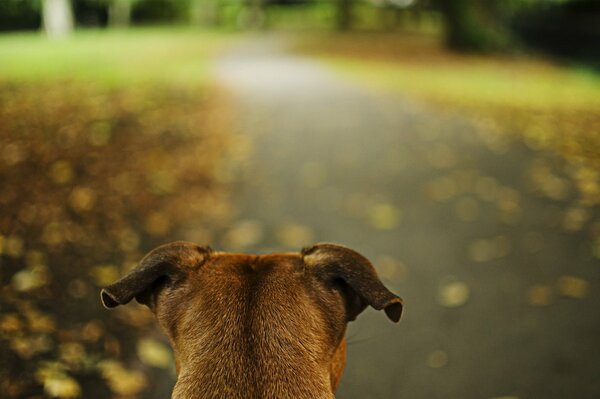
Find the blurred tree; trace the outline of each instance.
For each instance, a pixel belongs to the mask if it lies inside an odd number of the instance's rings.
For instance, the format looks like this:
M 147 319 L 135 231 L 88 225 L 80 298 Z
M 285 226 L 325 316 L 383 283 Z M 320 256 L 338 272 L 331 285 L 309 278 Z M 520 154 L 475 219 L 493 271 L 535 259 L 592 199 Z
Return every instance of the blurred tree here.
M 419 26 L 421 23 L 423 18 L 423 14 L 428 2 L 427 1 L 407 0 L 380 0 L 377 4 L 379 8 L 379 23 L 381 29 L 387 31 L 399 28 L 407 28 L 411 26 Z
M 43 0 L 42 7 L 43 23 L 44 29 L 48 36 L 52 38 L 59 38 L 67 35 L 73 30 L 73 16 L 70 1 L 68 0 Z
M 129 27 L 131 20 L 131 15 L 132 5 L 135 0 L 110 0 L 108 10 L 108 22 L 111 27 Z
M 187 15 L 189 6 L 187 1 L 175 0 L 143 0 L 136 3 L 132 8 L 131 15 L 132 23 L 153 24 L 171 23 L 183 20 L 183 17 Z
M 337 13 L 336 28 L 340 31 L 347 31 L 351 29 L 352 23 L 352 16 L 353 0 L 337 0 Z
M 492 0 L 438 0 L 437 4 L 443 16 L 446 30 L 446 43 L 449 48 L 462 51 L 482 51 L 497 50 L 506 47 L 509 41 L 508 30 L 503 26 L 502 21 L 499 17 L 500 5 Z
M 267 5 L 265 0 L 245 0 L 245 6 L 241 13 L 239 17 L 239 24 L 244 28 L 256 29 L 257 28 L 264 28 L 266 25 L 266 5 Z
M 76 0 L 72 2 L 73 7 L 74 19 L 76 22 L 77 26 L 88 27 L 106 27 L 108 24 L 108 4 L 109 0 Z
M 512 19 L 512 25 L 516 33 L 523 42 L 530 46 L 552 55 L 585 62 L 600 68 L 600 10 L 600 0 L 572 0 L 561 2 L 536 2 L 525 8 Z
M 221 12 L 222 2 L 219 0 L 189 0 L 189 13 L 190 23 L 195 26 L 205 25 L 210 26 L 218 26 L 221 22 Z
M 2 0 L 0 3 L 0 31 L 23 30 L 35 30 L 39 29 L 41 25 L 40 14 L 40 5 L 38 0 Z

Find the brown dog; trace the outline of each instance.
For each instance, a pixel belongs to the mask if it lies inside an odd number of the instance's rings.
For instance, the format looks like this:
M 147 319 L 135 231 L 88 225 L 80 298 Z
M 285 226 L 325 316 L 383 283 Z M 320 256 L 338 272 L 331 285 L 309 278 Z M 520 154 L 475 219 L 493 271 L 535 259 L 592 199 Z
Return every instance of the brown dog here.
M 172 395 L 173 399 L 255 398 L 333 399 L 345 365 L 346 342 L 344 337 L 347 323 L 353 320 L 369 305 L 378 310 L 384 310 L 391 320 L 398 323 L 402 312 L 402 300 L 384 287 L 369 261 L 353 250 L 334 244 L 317 244 L 298 253 L 285 253 L 262 255 L 219 253 L 189 242 L 175 242 L 153 249 L 131 273 L 101 291 L 102 302 L 108 309 L 125 304 L 134 298 L 151 309 L 169 338 L 174 350 L 178 378 Z

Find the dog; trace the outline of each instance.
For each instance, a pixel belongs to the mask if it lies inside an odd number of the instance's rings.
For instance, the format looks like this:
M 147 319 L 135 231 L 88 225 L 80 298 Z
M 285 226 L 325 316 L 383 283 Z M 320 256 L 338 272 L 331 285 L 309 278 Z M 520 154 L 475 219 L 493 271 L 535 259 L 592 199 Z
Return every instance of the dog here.
M 372 264 L 360 254 L 344 246 L 322 242 L 299 252 L 258 255 L 219 252 L 190 242 L 174 242 L 156 248 L 146 255 L 134 269 L 122 278 L 101 291 L 101 301 L 107 309 L 126 304 L 134 298 L 153 312 L 173 347 L 177 374 L 177 379 L 172 395 L 172 399 L 252 399 L 256 398 L 299 399 L 333 399 L 346 363 L 346 327 L 368 306 L 384 311 L 390 320 L 399 322 L 403 308 L 402 299 L 391 292 L 380 281 Z

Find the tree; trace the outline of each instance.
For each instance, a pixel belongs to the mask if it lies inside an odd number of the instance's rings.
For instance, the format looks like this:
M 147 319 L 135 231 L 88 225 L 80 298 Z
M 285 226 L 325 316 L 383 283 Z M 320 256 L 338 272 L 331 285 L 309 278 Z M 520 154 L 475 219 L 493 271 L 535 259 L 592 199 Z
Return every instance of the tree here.
M 245 6 L 239 18 L 239 22 L 242 27 L 253 29 L 262 28 L 266 27 L 266 0 L 245 0 Z
M 347 31 L 351 29 L 352 21 L 352 12 L 353 0 L 337 0 L 337 17 L 336 26 L 339 31 Z
M 43 26 L 46 33 L 50 38 L 61 38 L 66 36 L 73 30 L 73 15 L 70 2 L 69 0 L 43 0 L 42 8 L 43 22 Z
M 133 0 L 110 0 L 108 8 L 108 24 L 112 27 L 127 27 L 130 25 L 131 17 L 131 12 Z
M 191 24 L 197 26 L 203 25 L 214 26 L 218 26 L 221 21 L 221 0 L 189 0 L 189 16 Z
M 498 15 L 499 11 L 496 4 L 491 0 L 438 0 L 437 3 L 444 19 L 446 32 L 446 43 L 449 48 L 462 51 L 482 51 L 497 50 L 506 46 L 509 39 L 507 31 L 502 25 L 502 22 Z

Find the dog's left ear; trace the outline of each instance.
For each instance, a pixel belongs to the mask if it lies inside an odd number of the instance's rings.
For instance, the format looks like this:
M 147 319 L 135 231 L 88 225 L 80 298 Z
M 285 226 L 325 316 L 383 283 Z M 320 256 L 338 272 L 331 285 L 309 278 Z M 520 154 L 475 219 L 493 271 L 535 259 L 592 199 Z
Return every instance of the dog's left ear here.
M 302 250 L 304 262 L 319 278 L 333 284 L 342 282 L 342 289 L 350 289 L 346 296 L 347 304 L 351 309 L 349 309 L 349 321 L 354 319 L 368 305 L 378 310 L 384 310 L 389 319 L 395 322 L 400 320 L 403 308 L 403 300 L 388 290 L 379 279 L 373 266 L 365 257 L 355 251 L 340 245 L 327 243 L 321 243 Z
M 126 304 L 135 298 L 141 303 L 145 304 L 152 308 L 152 291 L 163 282 L 176 280 L 186 275 L 187 271 L 203 264 L 210 254 L 211 250 L 209 247 L 203 247 L 193 243 L 180 241 L 159 246 L 146 255 L 133 270 L 116 282 L 101 290 L 101 299 L 103 304 L 107 309 Z

